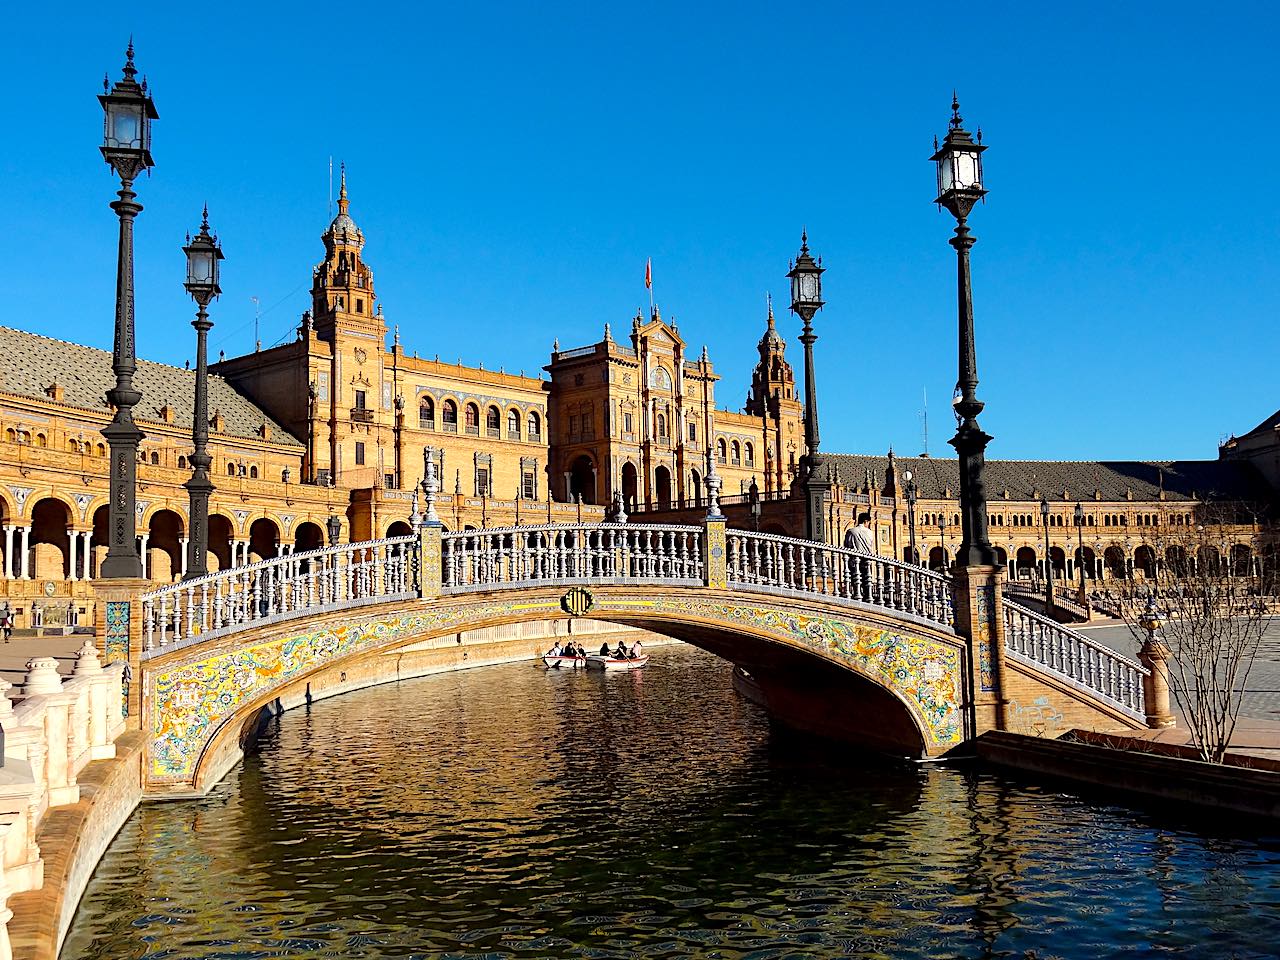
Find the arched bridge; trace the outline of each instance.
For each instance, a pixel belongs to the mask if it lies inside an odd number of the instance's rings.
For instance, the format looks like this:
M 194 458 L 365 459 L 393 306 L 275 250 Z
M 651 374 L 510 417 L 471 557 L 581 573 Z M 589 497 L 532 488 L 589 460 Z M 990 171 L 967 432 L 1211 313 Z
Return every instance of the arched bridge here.
M 154 793 L 201 793 L 239 756 L 239 737 L 247 719 L 320 672 L 438 637 L 526 620 L 586 617 L 672 635 L 737 663 L 745 689 L 786 721 L 903 754 L 938 757 L 992 727 L 1051 734 L 1071 726 L 1136 727 L 1144 725 L 1144 667 L 1001 597 L 998 571 L 976 568 L 953 580 L 922 568 L 807 541 L 726 529 L 723 518 L 710 518 L 701 526 L 619 524 L 534 526 L 447 533 L 428 523 L 412 536 L 333 546 L 235 568 L 105 604 L 105 658 L 131 660 L 135 680 L 128 704 L 148 736 L 147 788 Z

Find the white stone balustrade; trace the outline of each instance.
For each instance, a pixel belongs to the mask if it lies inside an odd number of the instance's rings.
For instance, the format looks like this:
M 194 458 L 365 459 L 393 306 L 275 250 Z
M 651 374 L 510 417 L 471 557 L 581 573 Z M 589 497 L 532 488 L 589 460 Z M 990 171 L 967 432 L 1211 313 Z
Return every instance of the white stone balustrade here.
M 92 642 L 87 640 L 78 657 L 74 674 L 64 679 L 58 673 L 56 659 L 39 657 L 30 661 L 17 704 L 9 695 L 12 685 L 0 679 L 0 721 L 5 737 L 4 766 L 0 770 L 0 901 L 0 960 L 8 958 L 7 896 L 38 888 L 43 884 L 43 864 L 36 838 L 41 823 L 50 808 L 79 801 L 78 775 L 89 762 L 115 756 L 114 742 L 126 728 L 120 701 L 124 666 L 121 662 L 103 668 Z
M 924 568 L 877 556 L 871 556 L 848 549 L 780 536 L 732 530 L 727 532 L 729 585 L 789 594 L 817 595 L 838 601 L 848 601 L 880 607 L 907 614 L 952 628 L 953 620 L 950 579 Z

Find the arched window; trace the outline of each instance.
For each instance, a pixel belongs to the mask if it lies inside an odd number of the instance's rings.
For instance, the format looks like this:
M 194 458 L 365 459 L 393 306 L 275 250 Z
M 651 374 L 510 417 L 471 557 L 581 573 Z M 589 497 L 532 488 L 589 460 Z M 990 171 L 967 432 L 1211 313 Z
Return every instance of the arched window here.
M 38 433 L 35 438 L 35 442 L 34 446 L 38 448 L 47 448 L 47 439 L 46 435 L 42 433 Z
M 230 461 L 227 465 L 227 474 L 230 476 L 236 476 L 236 464 Z
M 495 438 L 500 435 L 501 419 L 501 414 L 496 406 L 490 406 L 486 412 L 486 425 L 487 435 Z
M 100 457 L 106 457 L 106 448 L 104 444 L 98 443 L 96 449 L 96 455 Z
M 473 403 L 468 403 L 465 408 L 465 429 L 468 434 L 478 435 L 479 431 L 479 410 L 477 405 Z
M 419 425 L 420 429 L 435 429 L 435 410 L 433 400 L 428 397 L 424 397 L 421 402 L 419 408 Z
M 151 465 L 159 465 L 160 461 L 160 456 L 157 451 L 153 451 L 150 456 L 150 461 Z
M 16 431 L 12 428 L 7 428 L 5 435 L 6 441 L 11 443 L 16 442 Z
M 258 479 L 258 468 L 255 466 L 251 466 L 249 469 L 249 475 L 250 479 Z
M 651 388 L 669 391 L 672 389 L 672 379 L 670 374 L 666 369 L 661 366 L 655 366 L 650 374 L 650 381 L 649 385 Z
M 664 414 L 659 413 L 656 418 L 657 434 L 660 439 L 665 439 L 668 437 L 667 422 L 666 418 Z
M 717 458 L 719 463 L 724 464 L 727 462 L 727 449 L 726 442 L 723 438 L 717 439 Z
M 187 465 L 187 461 L 185 457 L 181 455 L 178 458 L 178 469 L 185 469 Z
M 754 466 L 754 448 L 752 443 L 749 442 L 745 444 L 744 452 L 745 462 L 746 466 L 750 467 Z
M 442 405 L 441 416 L 443 430 L 457 433 L 458 418 L 456 403 L 452 400 L 445 400 Z
M 507 427 L 508 439 L 520 439 L 521 418 L 518 410 L 513 409 L 508 411 L 507 416 Z
M 536 441 L 540 439 L 541 427 L 540 416 L 535 412 L 528 413 L 527 423 L 528 427 L 527 431 L 529 440 Z
M 731 445 L 731 465 L 741 465 L 741 447 L 738 441 L 734 440 Z

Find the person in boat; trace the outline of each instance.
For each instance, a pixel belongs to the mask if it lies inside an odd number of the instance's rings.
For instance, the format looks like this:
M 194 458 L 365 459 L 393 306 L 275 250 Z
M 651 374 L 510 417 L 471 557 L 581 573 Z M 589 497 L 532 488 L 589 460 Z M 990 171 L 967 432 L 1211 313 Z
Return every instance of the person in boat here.
M 633 644 L 630 650 L 630 659 L 638 659 L 643 655 L 642 650 L 642 644 L 640 640 L 636 640 Z
M 611 657 L 611 650 L 607 641 L 607 639 L 603 644 L 600 650 L 599 655 L 603 657 Z
M 617 647 L 616 656 L 617 659 L 628 659 L 628 651 L 624 642 L 620 640 Z
M 563 655 L 559 641 L 557 639 L 551 649 L 547 652 L 547 656 L 558 657 Z

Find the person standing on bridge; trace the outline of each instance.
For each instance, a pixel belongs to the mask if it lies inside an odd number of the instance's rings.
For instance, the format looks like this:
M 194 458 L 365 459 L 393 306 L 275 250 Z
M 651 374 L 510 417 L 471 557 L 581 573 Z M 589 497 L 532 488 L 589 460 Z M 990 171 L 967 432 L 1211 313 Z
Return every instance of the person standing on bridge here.
M 871 515 L 867 512 L 863 512 L 857 518 L 856 526 L 846 534 L 845 547 L 865 555 L 872 556 L 878 555 L 873 531 L 871 529 Z

